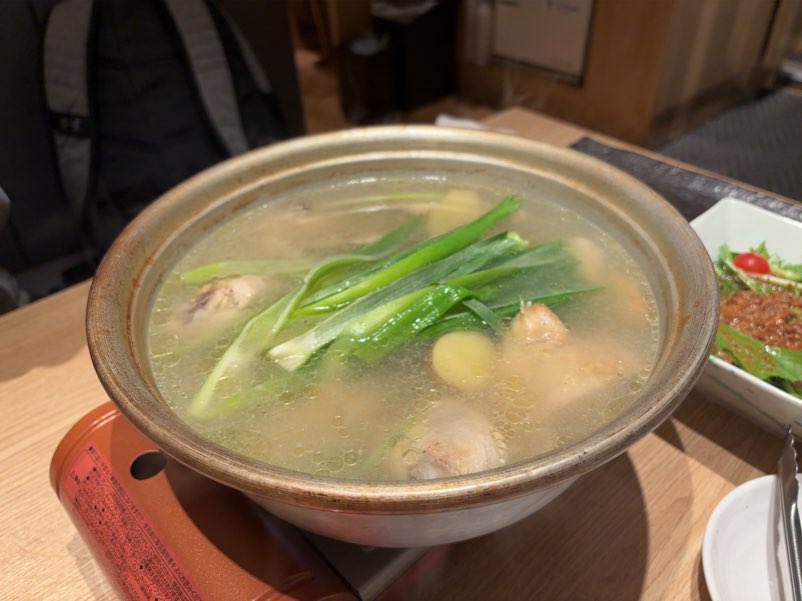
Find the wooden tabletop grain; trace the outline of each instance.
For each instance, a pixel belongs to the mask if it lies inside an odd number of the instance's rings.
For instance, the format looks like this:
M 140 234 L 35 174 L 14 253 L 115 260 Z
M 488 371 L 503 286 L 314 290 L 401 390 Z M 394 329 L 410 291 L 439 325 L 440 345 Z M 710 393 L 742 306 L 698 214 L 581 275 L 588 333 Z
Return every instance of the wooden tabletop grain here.
M 520 523 L 481 538 L 449 546 L 413 598 L 428 600 L 469 599 L 616 600 L 709 600 L 701 566 L 701 548 L 705 525 L 716 504 L 737 485 L 775 470 L 781 441 L 693 391 L 672 417 L 623 455 L 581 479 L 553 504 Z M 47 476 L 52 452 L 71 425 L 107 398 L 91 366 L 84 335 L 84 310 L 89 283 L 84 283 L 0 317 L 0 421 L 3 430 L 0 457 L 0 598 L 38 600 L 115 599 L 114 593 L 51 488 Z M 510 109 L 486 119 L 484 125 L 564 147 L 589 132 L 522 109 Z

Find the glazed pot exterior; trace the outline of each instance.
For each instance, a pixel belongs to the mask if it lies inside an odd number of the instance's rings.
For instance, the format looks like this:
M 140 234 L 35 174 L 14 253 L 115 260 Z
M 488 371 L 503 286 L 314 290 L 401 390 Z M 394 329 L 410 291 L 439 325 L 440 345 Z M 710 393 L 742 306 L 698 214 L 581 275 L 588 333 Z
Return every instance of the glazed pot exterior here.
M 243 492 L 271 511 L 297 526 L 334 538 L 371 546 L 429 546 L 473 537 L 504 527 L 540 509 L 585 473 L 614 458 L 666 419 L 691 389 L 704 367 L 715 333 L 718 315 L 717 284 L 707 252 L 683 217 L 647 186 L 606 164 L 573 151 L 496 133 L 425 126 L 399 126 L 357 129 L 281 143 L 237 157 L 201 173 L 165 194 L 129 225 L 108 252 L 94 279 L 87 310 L 87 334 L 91 356 L 102 384 L 125 416 L 166 453 L 206 476 Z M 169 408 L 153 381 L 146 350 L 146 322 L 150 303 L 167 270 L 208 230 L 263 198 L 315 182 L 349 179 L 356 183 L 379 180 L 386 175 L 418 177 L 432 174 L 456 186 L 480 182 L 529 194 L 544 194 L 579 213 L 616 238 L 642 268 L 656 297 L 659 319 L 659 346 L 654 371 L 630 408 L 621 416 L 578 443 L 528 461 L 475 474 L 439 480 L 411 482 L 362 482 L 293 472 L 243 457 L 198 435 Z

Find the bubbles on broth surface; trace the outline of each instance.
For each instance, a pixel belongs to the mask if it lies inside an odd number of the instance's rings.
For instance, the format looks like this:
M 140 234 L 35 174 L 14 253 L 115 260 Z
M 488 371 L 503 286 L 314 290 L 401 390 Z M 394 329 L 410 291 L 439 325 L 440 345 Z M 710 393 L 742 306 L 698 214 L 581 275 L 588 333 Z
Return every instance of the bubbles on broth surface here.
M 229 360 L 245 367 L 221 378 L 215 387 L 211 416 L 195 417 L 189 409 L 196 395 L 250 318 L 298 284 L 305 272 L 256 274 L 264 281 L 264 290 L 247 299 L 243 308 L 224 312 L 205 323 L 187 320 L 187 308 L 196 304 L 203 285 L 183 282 L 178 275 L 196 267 L 220 262 L 310 258 L 316 260 L 363 246 L 415 214 L 425 215 L 444 193 L 433 183 L 425 190 L 410 190 L 408 181 L 391 183 L 386 194 L 356 195 L 350 187 L 330 190 L 328 200 L 314 201 L 319 190 L 271 200 L 219 226 L 181 258 L 166 280 L 152 306 L 148 337 L 153 378 L 170 406 L 203 435 L 242 454 L 289 469 L 340 478 L 381 480 L 404 478 L 432 457 L 425 445 L 437 413 L 458 406 L 479 417 L 465 427 L 486 431 L 504 465 L 510 465 L 575 443 L 626 411 L 649 377 L 659 336 L 657 307 L 644 276 L 618 244 L 578 214 L 537 199 L 524 198 L 524 207 L 503 223 L 533 244 L 555 239 L 588 238 L 603 255 L 607 276 L 598 289 L 551 308 L 567 327 L 572 345 L 564 350 L 521 348 L 525 356 L 510 354 L 504 331 L 490 334 L 494 343 L 493 383 L 474 391 L 463 391 L 440 380 L 432 368 L 429 354 L 433 339 L 424 339 L 381 360 L 358 365 L 337 350 L 313 364 L 314 377 L 285 374 L 263 351 Z M 476 189 L 485 209 L 499 201 L 499 191 Z M 289 338 L 320 318 L 309 317 L 290 325 Z M 559 364 L 560 356 L 576 361 L 570 368 Z M 622 357 L 611 362 L 601 360 L 620 353 Z M 635 303 L 631 311 L 621 305 L 624 301 Z

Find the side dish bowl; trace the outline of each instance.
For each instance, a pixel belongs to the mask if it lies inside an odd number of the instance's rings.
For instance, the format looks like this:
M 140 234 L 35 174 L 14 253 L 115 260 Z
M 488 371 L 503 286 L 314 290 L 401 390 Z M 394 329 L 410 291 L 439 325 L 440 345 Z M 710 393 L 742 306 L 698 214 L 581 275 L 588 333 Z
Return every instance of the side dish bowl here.
M 721 245 L 726 244 L 733 250 L 745 250 L 767 242 L 771 252 L 795 262 L 802 254 L 802 223 L 756 206 L 733 198 L 724 198 L 691 222 L 712 259 L 717 256 Z M 802 401 L 790 394 L 717 357 L 711 356 L 697 385 L 700 390 L 723 405 L 733 409 L 764 428 L 779 435 L 784 434 L 788 425 L 792 425 L 796 435 L 802 435 Z
M 682 216 L 650 188 L 607 164 L 572 151 L 500 134 L 447 128 L 402 126 L 359 129 L 299 139 L 258 150 L 213 167 L 171 190 L 140 215 L 116 240 L 96 274 L 88 301 L 87 330 L 90 353 L 101 382 L 122 412 L 166 453 L 208 477 L 242 491 L 276 515 L 310 531 L 359 544 L 394 547 L 435 545 L 473 537 L 504 527 L 536 511 L 567 488 L 577 478 L 617 456 L 667 418 L 691 389 L 706 363 L 718 317 L 716 277 L 704 247 Z M 170 265 L 204 234 L 229 216 L 274 193 L 333 178 L 350 178 L 355 185 L 405 173 L 420 177 L 438 177 L 456 186 L 479 181 L 500 189 L 519 189 L 523 195 L 547 195 L 596 223 L 625 248 L 644 270 L 657 300 L 659 338 L 655 368 L 633 403 L 620 417 L 577 442 L 531 460 L 467 476 L 417 482 L 363 482 L 302 474 L 246 458 L 197 435 L 170 409 L 155 386 L 146 353 L 145 321 L 154 292 Z
M 776 475 L 771 474 L 748 481 L 734 489 L 722 499 L 713 511 L 705 528 L 702 551 L 702 562 L 705 580 L 712 601 L 752 601 L 756 599 L 775 601 L 792 598 L 790 574 L 781 523 L 780 509 L 777 503 L 779 480 Z M 797 479 L 802 483 L 802 475 Z

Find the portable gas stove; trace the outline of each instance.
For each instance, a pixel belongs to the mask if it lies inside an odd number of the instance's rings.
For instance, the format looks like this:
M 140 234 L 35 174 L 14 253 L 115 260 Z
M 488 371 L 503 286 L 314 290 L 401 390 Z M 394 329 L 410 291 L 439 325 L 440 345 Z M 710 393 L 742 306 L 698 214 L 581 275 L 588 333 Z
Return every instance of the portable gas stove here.
M 124 599 L 156 601 L 243 600 L 401 601 L 415 598 L 425 585 L 438 576 L 449 548 L 395 549 L 365 548 L 303 532 L 267 513 L 241 493 L 206 478 L 164 455 L 108 402 L 87 414 L 64 436 L 51 461 L 50 475 L 53 488 L 109 580 Z

